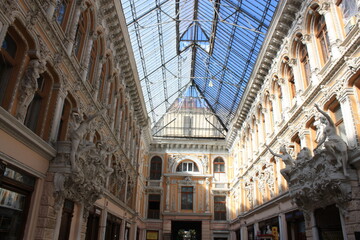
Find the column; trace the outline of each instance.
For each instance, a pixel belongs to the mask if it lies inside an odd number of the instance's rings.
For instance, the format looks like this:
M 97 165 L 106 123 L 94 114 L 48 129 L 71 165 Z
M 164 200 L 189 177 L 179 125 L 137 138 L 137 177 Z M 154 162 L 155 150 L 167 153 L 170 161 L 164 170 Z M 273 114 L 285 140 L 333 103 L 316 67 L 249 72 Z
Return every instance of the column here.
M 304 35 L 303 35 L 301 39 L 300 39 L 302 43 L 306 45 L 308 54 L 309 56 L 309 61 L 311 73 L 310 80 L 310 84 L 314 86 L 315 85 L 318 83 L 318 79 L 316 75 L 318 73 L 319 69 L 320 63 L 317 57 L 319 55 L 317 54 L 311 54 L 313 53 L 317 53 L 317 51 L 314 45 L 315 43 L 316 45 L 315 39 L 314 41 L 310 41 L 314 38 L 313 34 L 306 34 Z
M 52 19 L 53 17 L 54 12 L 55 12 L 57 1 L 55 0 L 52 0 L 48 1 L 48 3 L 49 5 L 46 11 L 46 16 L 47 14 L 48 19 Z
M 210 183 L 209 178 L 206 178 L 205 181 L 206 186 L 205 197 L 205 212 L 208 213 L 210 212 L 209 205 L 209 200 L 210 188 L 209 190 L 210 186 Z
M 284 240 L 288 238 L 287 228 L 287 224 L 285 215 L 284 213 L 280 213 L 278 217 L 279 221 L 279 233 L 280 239 Z
M 341 53 L 337 43 L 339 41 L 338 35 L 336 31 L 337 30 L 336 25 L 333 18 L 332 10 L 336 11 L 334 3 L 330 3 L 330 2 L 331 1 L 322 3 L 321 7 L 318 12 L 322 15 L 324 16 L 327 28 L 331 51 L 331 54 L 332 58 L 337 59 L 341 57 Z
M 166 200 L 165 211 L 167 212 L 169 211 L 170 195 L 170 177 L 166 176 Z
M 254 226 L 254 231 L 255 237 L 256 239 L 256 237 L 260 232 L 261 234 L 259 227 L 259 223 L 258 222 L 254 223 L 254 224 L 253 228 Z
M 125 238 L 125 234 L 126 220 L 124 219 L 122 219 L 120 229 L 120 240 L 124 240 Z
M 81 77 L 83 81 L 84 81 L 88 80 L 86 79 L 88 75 L 88 71 L 92 69 L 87 68 L 89 67 L 89 65 L 90 57 L 93 44 L 93 43 L 97 37 L 97 34 L 93 32 L 90 32 L 89 37 L 89 39 L 87 47 L 85 54 L 84 59 L 82 66 L 83 71 L 82 69 Z M 93 67 L 95 67 L 95 61 L 93 64 Z
M 288 83 L 285 79 L 281 78 L 279 80 L 279 84 L 281 88 L 281 93 L 282 91 L 283 96 L 281 104 L 282 104 L 283 108 L 282 115 L 283 113 L 283 119 L 286 121 L 289 117 L 289 113 L 288 113 L 291 107 L 291 103 L 290 99 Z
M 342 112 L 346 135 L 348 147 L 351 149 L 355 148 L 357 145 L 357 133 L 355 125 L 355 122 L 353 114 L 351 102 L 351 98 L 354 97 L 354 93 L 352 88 L 345 88 L 339 95 L 338 99 L 340 103 L 341 107 L 341 112 Z
M 240 234 L 241 240 L 247 240 L 248 239 L 247 228 L 246 226 L 242 226 L 240 229 Z
M 101 213 L 99 225 L 99 232 L 98 237 L 99 235 L 100 240 L 105 239 L 106 228 L 107 216 L 108 213 L 106 209 L 104 209 Z M 105 201 L 107 201 L 106 199 Z
M 69 41 L 67 45 L 67 51 L 68 55 L 71 55 L 72 50 L 74 43 L 77 26 L 79 22 L 80 16 L 83 10 L 85 10 L 85 5 L 83 1 L 84 0 L 76 0 L 76 6 L 73 23 L 72 23 L 71 27 L 69 34 Z
M 64 103 L 67 93 L 66 89 L 62 88 L 64 86 L 59 86 L 59 92 L 54 114 L 53 121 L 51 125 L 52 126 L 50 134 L 50 142 L 56 142 L 60 125 L 60 121 Z
M 310 146 L 310 142 L 307 142 L 307 136 L 311 135 L 310 134 L 310 131 L 307 129 L 303 129 L 299 131 L 299 135 L 301 147 L 301 149 L 305 147 L 307 147 L 311 149 L 312 146 Z
M 316 221 L 315 216 L 313 211 L 312 211 L 308 214 L 310 214 L 310 224 L 312 235 L 312 239 L 315 240 L 320 240 L 318 230 L 316 225 Z

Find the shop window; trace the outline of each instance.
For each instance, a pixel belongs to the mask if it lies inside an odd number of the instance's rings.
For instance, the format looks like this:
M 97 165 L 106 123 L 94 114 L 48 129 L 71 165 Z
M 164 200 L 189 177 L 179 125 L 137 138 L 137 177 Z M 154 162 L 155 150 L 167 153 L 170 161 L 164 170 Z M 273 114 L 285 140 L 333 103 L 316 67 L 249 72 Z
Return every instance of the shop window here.
M 20 38 L 13 29 L 14 28 L 10 27 L 8 32 L 5 37 L 4 41 L 2 43 L 0 51 L 0 105 L 5 108 L 8 106 L 10 98 L 14 91 L 17 75 L 19 71 L 20 64 L 23 58 L 24 48 L 23 46 L 26 44 L 20 40 Z
M 156 156 L 151 159 L 150 168 L 150 180 L 160 180 L 162 175 L 162 159 L 160 157 Z
M 214 173 L 225 173 L 225 163 L 223 159 L 219 157 L 217 157 L 214 161 Z
M 177 166 L 176 171 L 177 172 L 199 172 L 199 170 L 196 164 L 190 161 L 185 161 L 181 163 Z
M 214 196 L 214 220 L 226 220 L 226 196 Z
M 317 14 L 315 21 L 315 27 L 316 25 L 315 34 L 316 37 L 321 50 L 322 59 L 323 63 L 326 63 L 328 61 L 330 54 L 330 43 L 327 28 L 325 21 L 325 17 L 322 15 Z
M 285 216 L 287 225 L 288 239 L 305 240 L 306 240 L 305 223 L 304 217 L 302 212 L 300 211 L 294 211 L 289 213 L 288 214 L 287 212 Z
M 105 240 L 118 240 L 120 237 L 120 233 L 121 219 L 109 213 L 108 214 L 106 223 Z
M 26 220 L 31 199 L 31 195 L 34 189 L 35 183 L 35 178 L 15 168 L 7 166 L 2 165 L 1 168 L 6 168 L 2 175 L 0 175 L 0 233 L 1 239 L 22 239 L 24 231 L 26 224 Z
M 67 23 L 69 18 L 72 2 L 71 0 L 57 0 L 56 9 L 55 7 L 54 16 L 55 18 L 57 23 L 61 26 L 64 31 Z
M 181 187 L 181 209 L 184 210 L 192 210 L 193 208 L 193 187 Z
M 86 234 L 85 240 L 97 240 L 99 231 L 100 221 L 101 210 L 99 208 L 93 207 L 89 210 L 89 215 L 87 219 L 87 223 Z
M 58 240 L 65 240 L 69 239 L 71 226 L 73 214 L 74 214 L 74 202 L 70 200 L 66 199 L 64 201 L 60 227 L 59 236 Z
M 160 219 L 160 207 L 161 195 L 157 194 L 150 194 L 148 198 L 148 213 L 147 217 L 150 219 Z

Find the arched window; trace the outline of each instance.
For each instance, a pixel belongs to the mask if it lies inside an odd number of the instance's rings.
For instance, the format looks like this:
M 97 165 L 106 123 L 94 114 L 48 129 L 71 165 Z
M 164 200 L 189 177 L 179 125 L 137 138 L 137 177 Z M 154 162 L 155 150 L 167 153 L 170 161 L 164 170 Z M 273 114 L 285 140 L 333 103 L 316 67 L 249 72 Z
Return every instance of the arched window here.
M 63 108 L 60 120 L 58 133 L 57 136 L 57 140 L 60 141 L 64 141 L 67 139 L 68 131 L 68 126 L 70 118 L 71 110 L 75 108 L 75 102 L 71 96 L 69 94 L 64 101 L 64 103 Z
M 99 91 L 98 96 L 98 101 L 103 102 L 104 102 L 107 96 L 108 89 L 109 85 L 110 77 L 110 59 L 106 59 L 108 60 L 103 64 L 101 72 L 100 81 Z
M 214 164 L 214 173 L 225 173 L 225 163 L 223 159 L 219 157 L 217 157 L 216 159 L 215 157 Z
M 94 79 L 95 69 L 98 52 L 98 40 L 95 40 L 93 43 L 93 45 L 90 54 L 89 62 L 88 66 L 87 79 L 90 84 L 94 84 Z
M 288 85 L 290 100 L 294 99 L 296 95 L 296 89 L 294 77 L 293 70 L 291 66 L 289 64 L 289 58 L 287 57 L 285 57 L 282 64 L 282 72 L 283 78 L 287 81 Z
M 177 165 L 176 172 L 199 172 L 198 166 L 193 162 L 191 161 L 185 161 L 181 162 L 178 166 Z
M 329 58 L 330 52 L 330 43 L 327 28 L 325 21 L 325 17 L 323 15 L 317 14 L 316 13 L 315 24 L 315 35 L 317 39 L 320 49 L 321 49 L 321 53 L 323 64 L 327 62 Z
M 38 134 L 40 134 L 42 126 L 45 120 L 46 116 L 46 110 L 47 104 L 50 99 L 53 80 L 49 74 L 46 72 L 41 74 L 37 81 L 37 88 L 34 96 L 28 107 L 24 123 L 25 127 L 26 126 L 33 131 Z
M 299 44 L 299 58 L 301 66 L 301 70 L 303 74 L 304 78 L 305 81 L 304 82 L 306 88 L 309 85 L 311 72 L 310 70 L 309 57 L 306 44 L 300 43 Z
M 0 104 L 3 108 L 7 109 L 9 105 L 11 96 L 14 92 L 16 83 L 16 79 L 19 73 L 21 63 L 23 59 L 25 52 L 25 43 L 16 32 L 13 27 L 9 27 L 9 29 L 1 46 L 0 53 Z
M 86 12 L 81 13 L 77 27 L 75 35 L 73 50 L 74 55 L 76 56 L 78 60 L 80 60 L 82 52 L 83 47 L 85 42 L 87 26 L 87 20 L 88 22 L 87 16 L 87 12 L 88 10 L 84 11 Z
M 54 16 L 56 21 L 61 27 L 64 31 L 66 28 L 66 26 L 70 17 L 71 8 L 73 0 L 57 0 L 56 8 L 55 9 Z
M 339 135 L 345 142 L 347 141 L 345 127 L 340 103 L 335 99 L 328 104 L 327 103 L 327 107 L 330 111 L 330 115 L 333 120 L 336 127 Z
M 353 28 L 356 23 L 356 14 L 360 13 L 359 12 L 357 2 L 356 0 L 337 0 L 336 5 L 340 7 L 341 13 L 343 20 L 344 25 L 345 33 L 346 34 Z
M 162 160 L 159 156 L 155 156 L 151 159 L 150 168 L 150 180 L 160 180 L 162 175 Z

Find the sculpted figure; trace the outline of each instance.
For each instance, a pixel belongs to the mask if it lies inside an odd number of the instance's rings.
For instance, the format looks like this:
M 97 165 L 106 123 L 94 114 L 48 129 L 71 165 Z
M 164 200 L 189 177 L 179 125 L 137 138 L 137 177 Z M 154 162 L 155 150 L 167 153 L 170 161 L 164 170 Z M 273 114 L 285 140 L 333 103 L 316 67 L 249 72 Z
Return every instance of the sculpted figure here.
M 283 162 L 285 163 L 286 167 L 280 171 L 281 173 L 287 181 L 290 181 L 290 178 L 289 173 L 294 165 L 294 161 L 291 156 L 287 151 L 285 145 L 281 146 L 279 151 L 283 154 L 277 154 L 272 151 L 269 147 L 270 146 L 265 145 L 272 155 L 273 155 L 282 159 Z
M 325 149 L 332 155 L 335 157 L 340 167 L 341 166 L 342 166 L 344 175 L 346 176 L 348 175 L 347 170 L 348 155 L 347 152 L 347 145 L 342 138 L 338 135 L 336 131 L 336 127 L 330 116 L 325 112 L 319 108 L 319 107 L 316 103 L 315 105 L 316 109 L 326 118 L 327 122 L 325 127 L 324 130 L 323 136 L 314 151 L 316 151 L 318 147 L 324 144 Z
M 106 109 L 99 111 L 99 112 L 89 116 L 88 118 L 84 120 L 78 113 L 74 112 L 73 115 L 73 121 L 70 122 L 70 126 L 71 130 L 70 133 L 71 147 L 70 158 L 71 166 L 73 171 L 78 171 L 76 164 L 76 158 L 79 146 L 85 135 L 87 133 L 88 127 L 91 121 L 106 111 Z
M 314 126 L 315 126 L 317 130 L 316 133 L 316 138 L 315 140 L 318 144 L 321 141 L 324 135 L 324 130 L 326 126 L 327 122 L 326 118 L 323 116 L 317 116 L 315 119 Z
M 38 79 L 40 78 L 40 74 L 44 72 L 45 68 L 45 63 L 40 62 L 38 59 L 34 59 L 29 62 L 29 63 L 26 71 L 22 80 L 20 84 L 20 91 L 18 99 L 18 103 L 16 117 L 19 120 L 23 122 L 25 118 L 29 104 L 30 104 L 34 97 L 35 93 L 39 87 L 38 84 Z

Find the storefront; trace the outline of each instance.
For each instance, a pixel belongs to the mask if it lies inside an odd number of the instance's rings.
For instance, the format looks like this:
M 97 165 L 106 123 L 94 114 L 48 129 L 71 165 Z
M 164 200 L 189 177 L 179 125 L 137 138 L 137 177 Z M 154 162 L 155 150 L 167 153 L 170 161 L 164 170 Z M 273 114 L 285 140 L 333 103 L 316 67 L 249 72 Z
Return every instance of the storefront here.
M 0 169 L 0 234 L 3 239 L 22 239 L 23 237 L 28 211 L 30 206 L 32 193 L 34 189 L 36 178 L 14 167 L 1 164 Z

